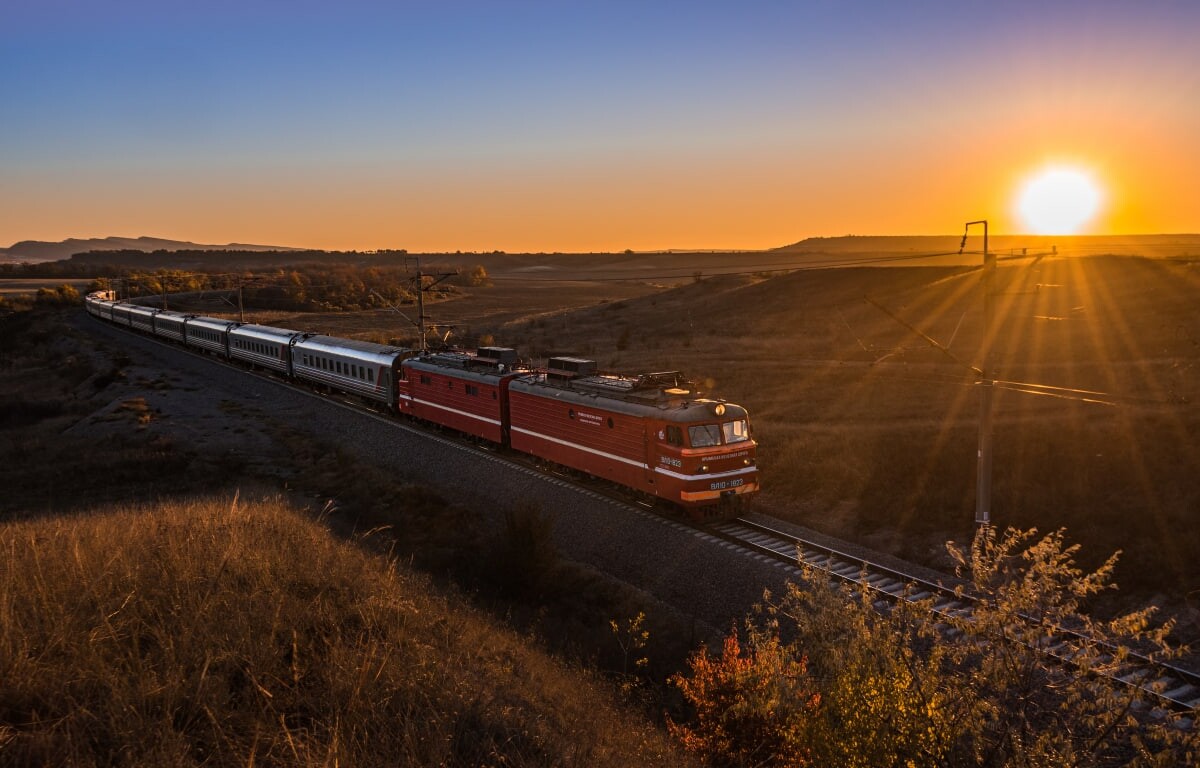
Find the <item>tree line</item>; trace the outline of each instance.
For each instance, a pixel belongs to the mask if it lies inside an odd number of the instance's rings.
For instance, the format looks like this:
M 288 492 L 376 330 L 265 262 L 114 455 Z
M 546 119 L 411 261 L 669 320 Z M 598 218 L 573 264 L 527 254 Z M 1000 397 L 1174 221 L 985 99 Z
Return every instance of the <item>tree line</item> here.
M 246 307 L 301 312 L 360 311 L 416 303 L 417 274 L 405 265 L 379 266 L 318 263 L 298 265 L 288 268 L 258 270 L 221 268 L 191 269 L 140 269 L 124 264 L 89 267 L 65 261 L 34 265 L 0 265 L 0 277 L 67 279 L 91 278 L 93 282 L 88 290 L 117 289 L 122 299 L 152 295 L 241 290 Z M 436 265 L 423 268 L 426 273 L 455 273 L 425 295 L 431 299 L 443 298 L 467 287 L 480 288 L 491 284 L 486 268 L 480 265 L 463 270 Z M 42 289 L 42 292 L 59 292 L 63 289 Z M 53 298 L 48 294 L 43 299 L 48 302 Z

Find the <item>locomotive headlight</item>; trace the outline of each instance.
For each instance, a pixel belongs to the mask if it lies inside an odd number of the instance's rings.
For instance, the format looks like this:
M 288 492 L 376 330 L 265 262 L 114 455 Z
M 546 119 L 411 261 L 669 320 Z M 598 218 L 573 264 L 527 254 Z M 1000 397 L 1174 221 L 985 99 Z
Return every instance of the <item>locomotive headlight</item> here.
M 715 415 L 719 417 L 720 416 L 724 415 L 726 409 L 724 404 L 719 403 L 715 405 L 713 410 Z
M 699 473 L 707 473 L 709 470 L 709 465 L 705 464 L 703 464 L 699 466 Z
M 743 460 L 744 467 L 745 466 L 749 466 L 753 463 L 751 459 L 748 458 Z

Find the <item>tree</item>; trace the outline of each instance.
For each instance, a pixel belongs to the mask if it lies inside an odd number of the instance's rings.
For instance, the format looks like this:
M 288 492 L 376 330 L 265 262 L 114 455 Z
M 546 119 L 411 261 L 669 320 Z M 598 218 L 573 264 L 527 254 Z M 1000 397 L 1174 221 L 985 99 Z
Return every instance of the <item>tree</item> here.
M 485 267 L 481 264 L 477 264 L 469 270 L 467 277 L 468 285 L 474 287 L 485 287 L 491 285 L 491 281 Z

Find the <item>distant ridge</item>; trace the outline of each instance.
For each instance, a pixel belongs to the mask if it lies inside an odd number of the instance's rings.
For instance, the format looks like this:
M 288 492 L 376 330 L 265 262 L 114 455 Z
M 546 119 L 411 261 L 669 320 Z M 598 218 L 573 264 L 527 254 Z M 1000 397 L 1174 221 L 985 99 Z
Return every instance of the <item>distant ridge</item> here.
M 1186 255 L 1200 253 L 1200 234 L 1078 235 L 1048 235 L 992 234 L 989 238 L 989 250 L 996 253 L 1026 249 L 1049 250 L 1052 246 L 1062 253 L 1094 253 L 1107 252 L 1125 254 L 1146 251 L 1146 255 Z M 922 235 L 900 236 L 876 235 L 850 235 L 830 237 L 811 237 L 773 250 L 782 252 L 835 254 L 840 253 L 900 254 L 905 253 L 942 253 L 958 251 L 963 237 L 959 235 Z M 972 227 L 966 246 L 968 252 L 982 251 L 982 228 Z
M 134 238 L 114 237 L 82 239 L 72 238 L 58 242 L 36 241 L 20 241 L 5 249 L 0 249 L 0 261 L 36 263 L 68 259 L 75 254 L 105 250 L 139 250 L 149 252 L 158 251 L 200 250 L 273 251 L 292 251 L 305 249 L 276 246 L 234 243 L 222 244 L 203 244 L 144 236 Z

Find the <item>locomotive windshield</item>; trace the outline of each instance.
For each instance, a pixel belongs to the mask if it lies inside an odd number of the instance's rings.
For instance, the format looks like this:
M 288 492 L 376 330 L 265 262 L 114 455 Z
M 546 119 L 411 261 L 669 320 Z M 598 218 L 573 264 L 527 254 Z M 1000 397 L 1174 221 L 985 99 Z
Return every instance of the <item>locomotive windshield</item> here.
M 689 436 L 691 447 L 705 447 L 719 445 L 721 438 L 721 430 L 719 426 L 715 424 L 708 424 L 704 425 L 698 425 L 689 427 Z
M 749 434 L 747 421 L 743 419 L 726 422 L 719 425 L 715 424 L 698 425 L 689 427 L 689 439 L 691 447 L 707 447 L 741 442 L 749 439 Z
M 721 425 L 724 437 L 724 443 L 729 444 L 744 441 L 749 439 L 749 434 L 747 421 L 745 419 L 726 422 Z

